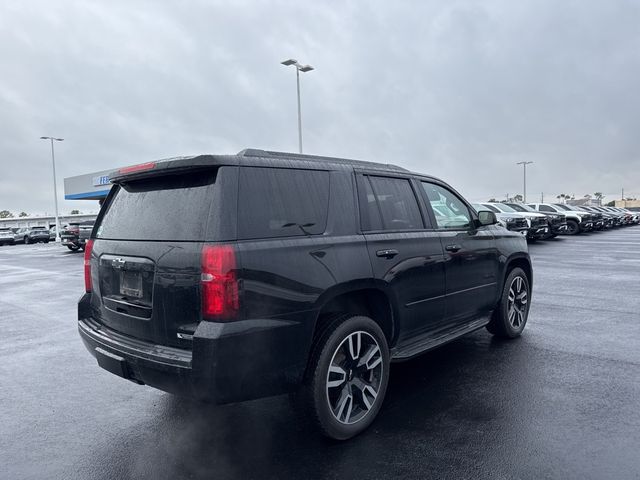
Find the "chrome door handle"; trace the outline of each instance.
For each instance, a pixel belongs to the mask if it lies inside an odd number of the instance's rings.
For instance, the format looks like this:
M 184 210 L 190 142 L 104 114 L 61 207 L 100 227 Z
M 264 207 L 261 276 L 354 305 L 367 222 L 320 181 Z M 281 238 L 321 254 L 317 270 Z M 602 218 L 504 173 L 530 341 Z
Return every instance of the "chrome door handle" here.
M 399 254 L 398 250 L 392 249 L 385 249 L 383 250 L 378 250 L 375 254 L 379 257 L 389 258 L 392 258 L 397 255 Z
M 445 248 L 446 251 L 453 252 L 453 253 L 457 252 L 463 248 L 459 245 L 455 244 L 453 245 L 447 245 Z

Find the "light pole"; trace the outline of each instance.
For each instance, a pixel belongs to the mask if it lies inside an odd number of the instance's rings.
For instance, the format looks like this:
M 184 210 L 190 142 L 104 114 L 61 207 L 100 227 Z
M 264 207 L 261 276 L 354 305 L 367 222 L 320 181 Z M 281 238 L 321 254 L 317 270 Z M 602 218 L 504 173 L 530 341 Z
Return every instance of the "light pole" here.
M 56 242 L 60 241 L 60 228 L 58 212 L 57 193 L 56 177 L 55 162 L 54 145 L 54 141 L 62 141 L 65 139 L 46 136 L 39 137 L 44 140 L 50 140 L 51 144 L 51 151 L 53 170 L 54 201 L 55 207 L 56 238 L 55 240 Z
M 295 66 L 296 70 L 297 92 L 298 125 L 299 154 L 303 152 L 302 131 L 301 109 L 300 90 L 300 82 L 299 73 L 314 70 L 314 67 L 308 65 L 304 65 L 300 64 L 297 60 L 293 59 L 289 59 L 280 63 L 286 66 Z
M 527 197 L 526 190 L 526 166 L 529 164 L 535 163 L 532 161 L 524 161 L 520 162 L 517 162 L 518 165 L 523 165 L 523 203 L 526 203 L 527 199 L 525 198 Z

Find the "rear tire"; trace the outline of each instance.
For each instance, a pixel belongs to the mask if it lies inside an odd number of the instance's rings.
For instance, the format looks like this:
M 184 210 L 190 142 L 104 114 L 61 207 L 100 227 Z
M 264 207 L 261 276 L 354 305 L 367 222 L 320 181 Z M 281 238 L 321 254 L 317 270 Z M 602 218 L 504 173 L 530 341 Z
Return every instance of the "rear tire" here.
M 389 353 L 386 338 L 379 326 L 370 318 L 363 316 L 351 316 L 345 315 L 337 318 L 327 326 L 313 348 L 306 377 L 298 398 L 298 404 L 306 410 L 324 435 L 335 440 L 346 440 L 362 432 L 373 422 L 381 407 L 387 388 L 389 373 Z
M 67 248 L 70 250 L 74 252 L 78 250 L 79 248 L 78 246 L 74 245 L 67 245 Z
M 24 238 L 24 242 L 25 244 L 29 244 L 31 243 L 29 237 L 25 236 Z
M 520 268 L 516 267 L 509 272 L 504 284 L 501 298 L 493 314 L 490 322 L 486 327 L 489 332 L 497 336 L 505 338 L 515 338 L 520 336 L 527 322 L 530 305 L 529 301 L 531 296 L 529 281 L 524 271 Z

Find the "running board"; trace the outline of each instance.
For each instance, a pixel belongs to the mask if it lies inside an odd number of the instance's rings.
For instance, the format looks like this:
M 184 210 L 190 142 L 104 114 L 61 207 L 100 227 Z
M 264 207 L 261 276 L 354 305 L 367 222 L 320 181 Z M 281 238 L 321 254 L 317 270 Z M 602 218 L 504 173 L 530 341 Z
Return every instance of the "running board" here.
M 486 326 L 490 320 L 490 314 L 464 326 L 451 331 L 439 337 L 433 338 L 429 338 L 415 342 L 392 351 L 391 361 L 404 361 L 452 341 L 462 336 Z

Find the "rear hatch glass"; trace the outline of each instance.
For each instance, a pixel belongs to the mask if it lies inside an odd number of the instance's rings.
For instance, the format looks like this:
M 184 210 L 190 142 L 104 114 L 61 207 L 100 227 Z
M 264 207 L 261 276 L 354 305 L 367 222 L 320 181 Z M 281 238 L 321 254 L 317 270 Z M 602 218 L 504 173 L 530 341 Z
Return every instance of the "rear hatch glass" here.
M 200 171 L 195 173 L 149 178 L 121 185 L 109 205 L 96 234 L 96 238 L 126 240 L 187 241 L 203 241 L 205 236 L 211 196 L 211 189 L 215 181 L 215 171 Z

